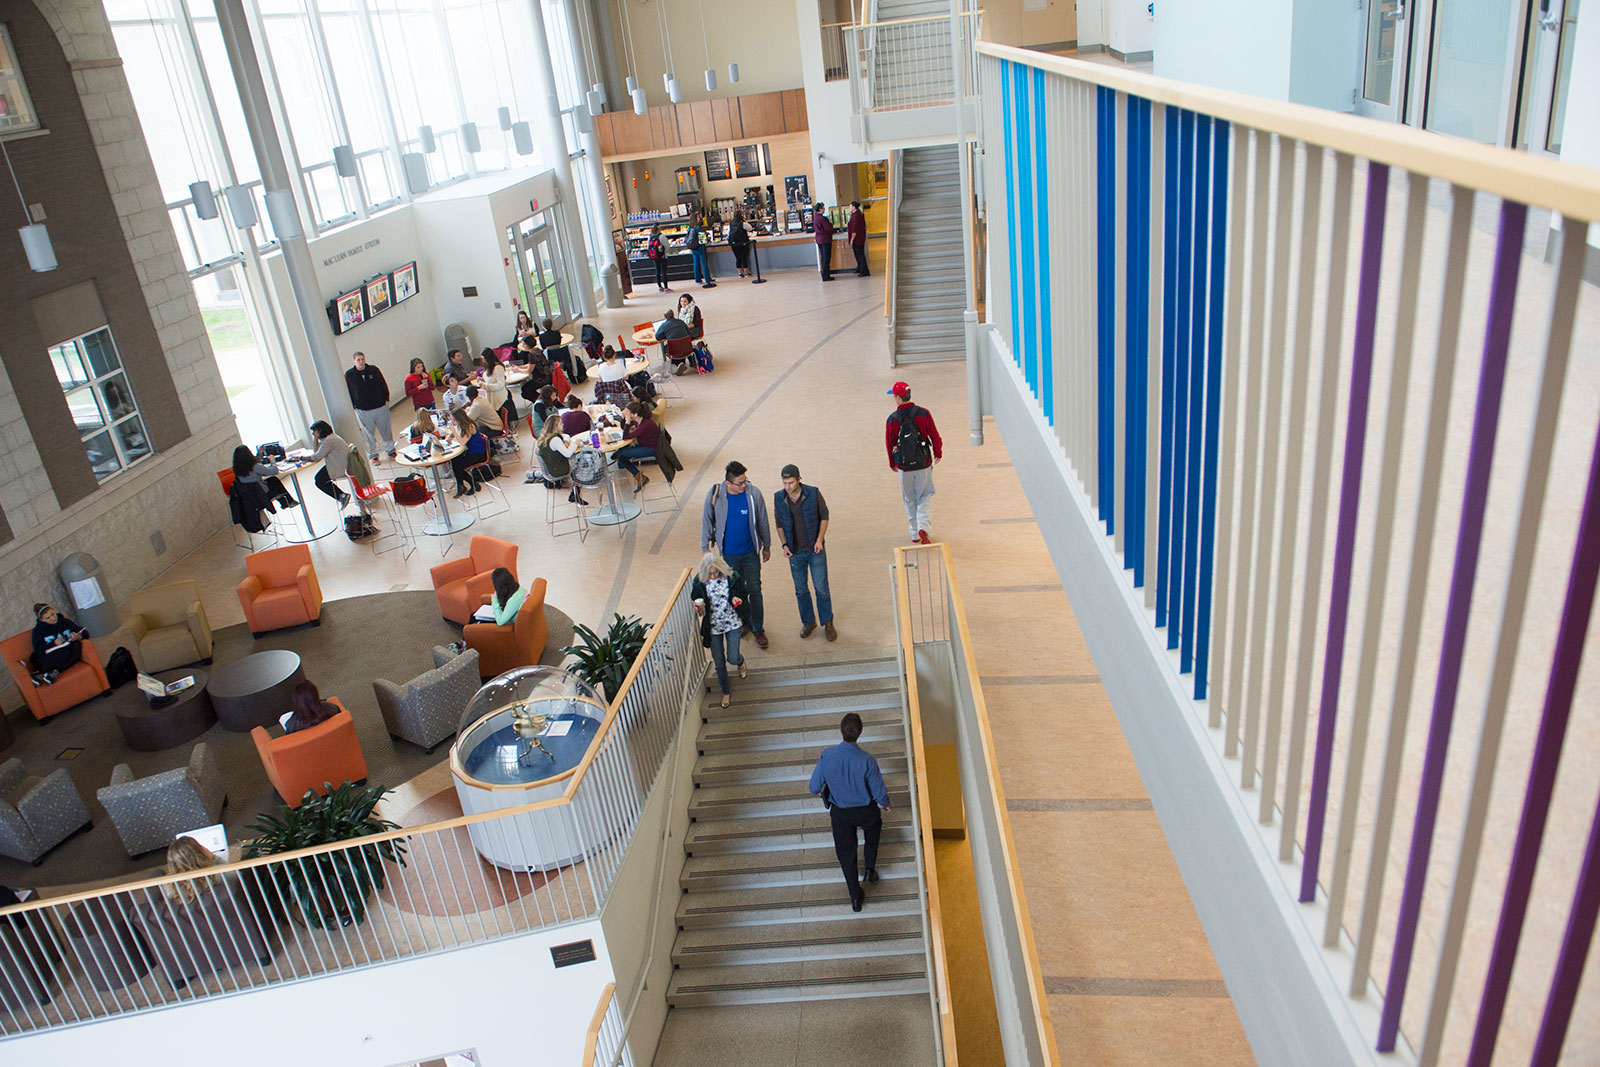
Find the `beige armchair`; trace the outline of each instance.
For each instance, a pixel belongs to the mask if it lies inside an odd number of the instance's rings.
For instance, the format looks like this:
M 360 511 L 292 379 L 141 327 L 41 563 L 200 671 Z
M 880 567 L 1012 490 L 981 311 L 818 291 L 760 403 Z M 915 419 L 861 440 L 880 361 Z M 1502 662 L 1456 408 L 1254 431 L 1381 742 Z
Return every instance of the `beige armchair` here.
M 184 580 L 134 593 L 121 607 L 123 626 L 113 635 L 112 644 L 128 648 L 141 672 L 153 674 L 198 662 L 211 663 L 213 644 L 212 632 L 200 597 L 197 581 Z

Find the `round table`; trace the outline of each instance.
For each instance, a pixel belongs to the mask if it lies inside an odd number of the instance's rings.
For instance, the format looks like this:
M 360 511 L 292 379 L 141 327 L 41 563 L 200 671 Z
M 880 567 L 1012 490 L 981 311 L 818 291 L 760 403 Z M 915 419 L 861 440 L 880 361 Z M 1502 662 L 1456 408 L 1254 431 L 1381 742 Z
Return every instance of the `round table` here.
M 586 516 L 589 523 L 602 526 L 619 525 L 638 517 L 642 511 L 641 505 L 627 500 L 619 500 L 616 495 L 614 478 L 608 474 L 605 487 L 607 502 Z M 602 430 L 602 441 L 599 450 L 611 466 L 615 469 L 615 453 L 628 444 L 627 439 L 607 440 Z M 589 405 L 586 409 L 598 423 L 598 416 L 603 413 L 616 413 L 613 405 Z
M 280 717 L 292 708 L 292 689 L 305 678 L 299 655 L 286 650 L 271 650 L 251 654 L 213 671 L 208 688 L 217 719 L 225 729 L 236 732 L 247 732 L 256 726 L 267 726 L 277 723 Z
M 414 469 L 432 469 L 436 497 L 440 506 L 440 516 L 423 525 L 422 532 L 435 536 L 447 536 L 471 526 L 476 519 L 466 510 L 453 513 L 449 509 L 449 499 L 444 490 L 442 480 L 442 468 L 465 451 L 465 446 L 458 443 L 439 453 L 433 453 L 424 459 L 412 459 L 407 454 L 410 447 L 401 450 L 395 460 L 399 465 Z
M 298 479 L 298 474 L 303 471 L 312 469 L 323 461 L 315 459 L 287 459 L 277 465 L 278 473 L 289 477 L 293 485 L 294 495 L 298 501 L 305 528 L 304 533 L 292 532 L 280 534 L 280 538 L 286 542 L 298 544 L 314 541 L 333 533 L 337 527 L 332 527 L 320 533 L 315 531 L 307 505 L 307 498 Z
M 164 672 L 153 676 L 166 685 L 187 676 L 193 676 L 195 684 L 173 696 L 168 703 L 155 708 L 136 684 L 125 685 L 113 691 L 112 702 L 113 714 L 129 748 L 140 752 L 158 751 L 176 747 L 201 735 L 219 720 L 207 692 L 209 676 L 205 670 L 184 669 Z
M 634 342 L 645 345 L 653 345 L 658 343 L 655 334 L 654 326 L 650 326 L 642 329 L 636 330 L 633 335 Z

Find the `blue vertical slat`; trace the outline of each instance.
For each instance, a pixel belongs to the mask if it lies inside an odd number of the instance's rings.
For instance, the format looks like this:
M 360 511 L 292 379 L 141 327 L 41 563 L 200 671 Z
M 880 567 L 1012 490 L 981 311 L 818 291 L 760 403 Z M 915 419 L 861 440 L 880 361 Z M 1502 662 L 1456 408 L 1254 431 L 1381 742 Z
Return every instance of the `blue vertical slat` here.
M 1005 172 L 1008 246 L 1010 264 L 1011 346 L 1012 359 L 1020 366 L 1022 357 L 1020 346 L 1020 316 L 1019 303 L 1022 278 L 1019 269 L 1019 212 L 1015 196 L 1016 176 L 1011 73 L 1013 61 L 1001 60 L 1001 78 Z
M 1046 423 L 1054 426 L 1053 365 L 1054 353 L 1052 303 L 1048 296 L 1052 288 L 1050 249 L 1052 242 L 1047 238 L 1038 242 L 1038 282 L 1046 296 L 1039 304 L 1040 332 L 1036 351 L 1039 364 L 1039 389 Z M 1044 148 L 1046 142 L 1045 71 L 1035 68 L 1033 82 L 1033 102 L 1036 154 L 1034 171 L 1035 231 L 1047 235 L 1052 233 L 1049 210 L 1047 153 Z
M 1215 162 L 1211 198 L 1212 228 L 1210 306 L 1207 342 L 1207 379 L 1212 385 L 1206 396 L 1204 452 L 1204 476 L 1194 674 L 1195 700 L 1206 699 L 1209 659 L 1218 465 L 1218 445 L 1223 324 L 1226 267 L 1229 182 L 1229 122 L 1218 120 L 1213 129 Z
M 1183 564 L 1182 623 L 1180 654 L 1180 671 L 1192 671 L 1195 625 L 1196 575 L 1201 484 L 1200 469 L 1203 395 L 1206 384 L 1204 376 L 1207 278 L 1207 245 L 1209 210 L 1211 116 L 1202 114 L 1197 117 L 1195 136 L 1195 178 L 1193 204 L 1193 278 L 1191 311 L 1189 393 L 1188 415 L 1189 437 L 1187 448 L 1190 470 L 1186 481 L 1187 511 L 1185 525 L 1187 532 Z
M 1173 375 L 1174 317 L 1176 305 L 1178 150 L 1179 109 L 1168 106 L 1163 111 L 1165 150 L 1163 286 L 1162 307 L 1163 326 L 1162 355 L 1161 450 L 1159 460 L 1158 530 L 1155 622 L 1158 627 L 1166 624 L 1166 591 L 1169 577 L 1168 554 L 1172 500 Z
M 1107 524 L 1106 534 L 1114 533 L 1115 497 L 1114 466 L 1115 342 L 1115 150 L 1115 92 L 1102 86 L 1098 88 L 1097 154 L 1098 170 L 1097 193 L 1097 314 L 1098 462 L 1099 518 Z
M 1018 220 L 1022 241 L 1020 260 L 1025 273 L 1018 281 L 1025 279 L 1022 303 L 1021 359 L 1024 377 L 1033 395 L 1038 396 L 1037 312 L 1040 280 L 1035 273 L 1037 229 L 1032 225 L 1033 209 L 1032 182 L 1027 180 L 1031 172 L 1032 156 L 1029 88 L 1027 67 L 1017 63 L 1014 67 L 1014 100 L 1017 170 L 1024 187 L 1023 202 L 1014 206 L 1013 214 Z
M 1181 611 L 1184 549 L 1185 493 L 1188 477 L 1187 452 L 1189 365 L 1194 167 L 1193 162 L 1195 114 L 1185 110 L 1180 119 L 1178 170 L 1179 174 L 1177 247 L 1177 295 L 1174 313 L 1176 336 L 1174 347 L 1172 495 L 1169 576 L 1167 591 L 1167 648 L 1177 649 L 1187 622 Z
M 1127 198 L 1125 303 L 1126 307 L 1125 348 L 1125 502 L 1124 563 L 1134 571 L 1134 586 L 1141 587 L 1144 581 L 1144 484 L 1140 455 L 1145 437 L 1144 376 L 1147 368 L 1148 330 L 1148 233 L 1149 211 L 1147 161 L 1148 135 L 1145 125 L 1148 103 L 1131 95 L 1126 98 L 1128 141 L 1126 148 Z

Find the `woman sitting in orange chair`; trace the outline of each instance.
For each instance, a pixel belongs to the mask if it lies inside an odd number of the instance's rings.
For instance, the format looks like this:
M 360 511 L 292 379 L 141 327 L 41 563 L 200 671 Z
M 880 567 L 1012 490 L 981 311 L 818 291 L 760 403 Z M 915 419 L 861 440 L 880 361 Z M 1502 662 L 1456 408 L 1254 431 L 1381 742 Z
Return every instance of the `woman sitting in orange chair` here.
M 279 720 L 286 733 L 291 733 L 314 726 L 339 713 L 341 709 L 336 705 L 322 699 L 316 685 L 309 681 L 301 681 L 294 686 L 291 695 L 292 710 Z

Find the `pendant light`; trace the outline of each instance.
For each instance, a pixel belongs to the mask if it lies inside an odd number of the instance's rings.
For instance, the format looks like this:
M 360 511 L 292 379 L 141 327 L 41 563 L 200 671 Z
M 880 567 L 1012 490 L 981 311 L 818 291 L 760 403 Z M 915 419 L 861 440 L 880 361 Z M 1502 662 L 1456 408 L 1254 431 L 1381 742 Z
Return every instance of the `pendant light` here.
M 3 152 L 28 223 L 17 230 L 29 265 L 33 271 L 42 273 L 57 269 L 58 263 L 45 223 L 35 221 L 21 190 L 4 141 L 0 141 L 0 148 Z
M 704 0 L 697 0 L 700 19 L 702 27 L 702 37 L 706 63 L 704 74 L 705 85 L 708 92 L 714 92 L 717 87 L 716 71 L 711 65 L 709 54 L 709 46 L 706 30 L 704 10 Z
M 728 16 L 728 0 L 723 0 L 723 4 L 725 27 L 725 34 L 728 44 L 729 57 L 728 72 L 728 80 L 731 85 L 739 82 L 739 68 L 737 63 L 733 61 L 732 52 L 731 28 Z
M 673 73 L 673 63 L 670 36 L 670 26 L 666 10 L 666 0 L 658 0 L 658 15 L 661 23 L 666 67 L 663 77 L 670 102 L 676 104 L 682 102 L 682 90 L 681 83 Z
M 626 88 L 632 102 L 634 113 L 640 116 L 647 114 L 648 108 L 645 92 L 640 88 L 637 76 L 637 58 L 631 30 L 631 17 L 627 9 L 628 0 L 618 0 L 619 11 L 625 39 L 625 55 L 628 60 L 630 72 L 626 79 Z

